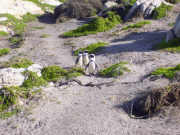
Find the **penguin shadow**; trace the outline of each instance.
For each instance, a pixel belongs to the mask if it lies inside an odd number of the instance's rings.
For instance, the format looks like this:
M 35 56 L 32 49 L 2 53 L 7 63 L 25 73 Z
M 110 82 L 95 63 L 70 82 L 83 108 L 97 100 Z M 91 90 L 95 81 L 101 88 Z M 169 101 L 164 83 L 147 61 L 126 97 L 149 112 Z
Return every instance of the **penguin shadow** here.
M 158 48 L 156 48 L 157 44 L 164 40 L 165 39 L 167 31 L 163 30 L 155 30 L 157 31 L 147 32 L 132 32 L 122 37 L 114 39 L 110 41 L 109 45 L 102 47 L 101 50 L 96 53 L 96 55 L 101 55 L 114 54 L 128 52 L 147 52 L 151 51 L 158 50 Z

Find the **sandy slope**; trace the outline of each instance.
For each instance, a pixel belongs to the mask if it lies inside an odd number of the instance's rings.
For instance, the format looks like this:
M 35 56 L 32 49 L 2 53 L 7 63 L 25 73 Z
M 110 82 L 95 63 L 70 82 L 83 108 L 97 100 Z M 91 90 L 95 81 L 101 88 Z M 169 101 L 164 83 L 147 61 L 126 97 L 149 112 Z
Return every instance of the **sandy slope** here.
M 81 47 L 93 42 L 102 41 L 108 42 L 109 44 L 97 57 L 97 63 L 99 63 L 101 68 L 108 65 L 122 61 L 126 61 L 130 63 L 129 68 L 133 71 L 116 79 L 110 78 L 110 79 L 91 77 L 80 77 L 79 79 L 85 83 L 90 82 L 96 83 L 103 82 L 115 82 L 111 85 L 105 85 L 100 89 L 96 87 L 82 87 L 75 83 L 64 87 L 48 87 L 43 90 L 46 95 L 42 101 L 33 109 L 8 119 L 8 120 L 0 120 L 0 134 L 3 135 L 146 135 L 175 135 L 180 134 L 180 117 L 178 116 L 179 112 L 174 112 L 175 109 L 169 109 L 166 115 L 161 115 L 145 120 L 131 119 L 125 111 L 125 107 L 124 103 L 137 96 L 138 93 L 149 90 L 154 87 L 161 87 L 166 85 L 169 83 L 166 79 L 151 81 L 147 78 L 141 81 L 143 77 L 156 68 L 162 66 L 171 66 L 180 63 L 180 54 L 175 54 L 152 50 L 153 45 L 161 41 L 165 36 L 166 31 L 169 29 L 168 23 L 174 21 L 178 13 L 173 13 L 168 17 L 161 20 L 155 21 L 152 20 L 152 24 L 146 26 L 140 29 L 136 32 L 130 31 L 121 33 L 119 36 L 113 36 L 111 32 L 118 30 L 122 25 L 111 31 L 85 37 L 66 39 L 58 38 L 59 34 L 79 26 L 83 22 L 73 20 L 63 24 L 48 24 L 37 22 L 30 24 L 26 36 L 25 44 L 22 48 L 15 50 L 9 55 L 0 58 L 0 61 L 4 61 L 13 56 L 20 55 L 28 57 L 38 64 L 49 65 L 55 64 L 64 67 L 73 66 L 74 58 L 71 54 L 72 48 L 64 44 L 73 42 L 76 47 Z M 40 30 L 32 30 L 32 26 L 42 26 L 46 28 Z M 43 34 L 49 34 L 48 38 L 39 38 Z M 178 4 L 175 11 L 180 11 L 179 5 Z M 2 41 L 0 41 L 0 45 L 3 46 Z

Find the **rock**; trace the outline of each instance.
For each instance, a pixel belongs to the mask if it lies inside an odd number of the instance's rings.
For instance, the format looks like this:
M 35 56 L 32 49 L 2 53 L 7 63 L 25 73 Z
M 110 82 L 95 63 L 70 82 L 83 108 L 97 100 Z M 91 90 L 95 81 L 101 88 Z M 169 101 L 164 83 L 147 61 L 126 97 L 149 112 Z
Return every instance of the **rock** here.
M 0 14 L 8 13 L 9 14 L 13 15 L 17 18 L 22 18 L 20 17 L 28 13 L 35 14 L 42 14 L 44 13 L 42 9 L 36 5 L 36 4 L 29 1 L 19 0 L 1 0 L 0 7 Z
M 171 6 L 173 5 L 169 3 L 164 0 L 137 0 L 134 4 L 133 6 L 129 11 L 125 18 L 125 22 L 126 21 L 132 17 L 135 13 L 136 12 L 139 10 L 141 14 L 145 17 L 147 17 L 151 16 L 155 8 L 158 8 L 162 3 L 163 5 L 163 3 L 167 5 L 171 5 Z
M 44 4 L 44 3 L 47 4 L 54 6 L 57 6 L 63 4 L 63 3 L 57 0 L 41 0 L 40 2 Z
M 7 17 L 0 17 L 0 22 L 5 21 L 9 20 L 8 19 Z
M 22 85 L 25 79 L 25 78 L 22 73 L 23 72 L 26 70 L 22 68 L 18 69 L 10 68 L 6 68 L 4 69 L 0 69 L 0 87 L 7 86 L 18 86 Z
M 37 74 L 40 78 L 41 74 L 41 71 L 43 67 L 42 66 L 37 64 L 34 64 L 27 68 L 28 71 L 31 71 L 37 73 Z
M 110 8 L 114 7 L 118 5 L 119 4 L 113 1 L 108 1 L 104 4 L 104 8 Z
M 173 80 L 173 81 L 178 82 L 180 82 L 180 71 L 176 72 L 174 77 Z
M 176 37 L 180 38 L 180 14 L 179 14 L 176 20 L 176 22 L 174 26 L 171 30 L 167 32 L 166 39 L 167 43 L 170 39 L 171 40 L 174 38 L 178 38 Z

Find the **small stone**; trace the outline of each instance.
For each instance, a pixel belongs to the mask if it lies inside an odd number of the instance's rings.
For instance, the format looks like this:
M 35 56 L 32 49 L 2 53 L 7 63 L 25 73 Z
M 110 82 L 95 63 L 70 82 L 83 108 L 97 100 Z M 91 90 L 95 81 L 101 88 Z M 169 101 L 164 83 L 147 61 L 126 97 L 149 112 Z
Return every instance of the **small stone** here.
M 57 1 L 59 0 L 41 0 L 41 3 L 44 4 L 48 4 L 54 6 L 58 6 L 64 3 Z
M 7 17 L 0 17 L 0 22 L 5 21 L 9 20 L 8 19 Z
M 37 74 L 40 78 L 41 74 L 41 71 L 43 67 L 42 66 L 37 64 L 34 64 L 30 66 L 26 69 L 29 71 L 31 71 L 37 73 Z

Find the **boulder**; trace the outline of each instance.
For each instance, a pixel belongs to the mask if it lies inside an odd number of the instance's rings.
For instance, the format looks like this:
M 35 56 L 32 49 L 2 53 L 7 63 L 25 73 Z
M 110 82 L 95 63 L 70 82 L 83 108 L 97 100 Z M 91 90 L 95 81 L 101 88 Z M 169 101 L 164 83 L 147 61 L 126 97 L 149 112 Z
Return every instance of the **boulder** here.
M 13 68 L 6 68 L 4 69 L 0 69 L 0 87 L 6 86 L 10 87 L 8 86 L 18 86 L 22 85 L 25 79 L 25 78 L 22 73 L 23 72 L 26 70 L 22 68 L 17 69 Z
M 63 4 L 63 3 L 57 0 L 41 0 L 40 2 L 43 4 L 49 4 L 47 5 L 57 6 Z
M 35 14 L 42 14 L 44 13 L 42 9 L 36 5 L 36 4 L 29 1 L 19 0 L 1 0 L 0 7 L 0 14 L 5 14 L 7 13 L 12 15 L 16 17 L 16 18 L 20 18 L 24 15 L 28 13 Z
M 166 39 L 167 43 L 170 39 L 171 40 L 174 38 L 180 38 L 180 14 L 179 14 L 176 20 L 176 22 L 174 26 L 171 30 L 167 32 Z
M 9 19 L 6 17 L 0 17 L 0 22 L 7 21 Z
M 42 66 L 37 64 L 34 64 L 27 68 L 28 71 L 31 71 L 37 73 L 37 74 L 40 78 L 41 74 L 41 71 L 43 67 Z

